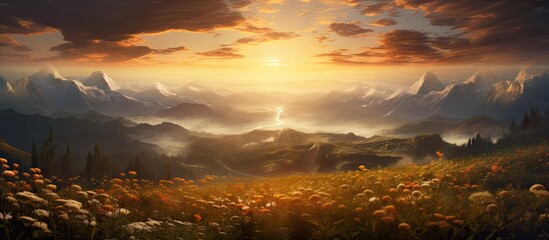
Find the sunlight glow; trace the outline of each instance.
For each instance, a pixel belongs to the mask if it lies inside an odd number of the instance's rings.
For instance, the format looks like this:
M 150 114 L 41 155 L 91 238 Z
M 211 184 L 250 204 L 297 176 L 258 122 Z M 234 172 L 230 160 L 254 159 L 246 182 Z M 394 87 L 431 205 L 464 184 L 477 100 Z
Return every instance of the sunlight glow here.
M 282 65 L 279 58 L 274 57 L 270 57 L 265 60 L 265 65 L 268 66 L 280 66 Z

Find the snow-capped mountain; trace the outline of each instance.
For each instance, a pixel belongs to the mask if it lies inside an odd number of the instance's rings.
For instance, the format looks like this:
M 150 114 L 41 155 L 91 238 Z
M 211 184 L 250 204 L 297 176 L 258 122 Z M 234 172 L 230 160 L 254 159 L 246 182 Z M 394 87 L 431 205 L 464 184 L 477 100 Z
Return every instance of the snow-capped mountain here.
M 121 89 L 120 92 L 126 95 L 134 98 L 142 102 L 147 102 L 156 103 L 160 104 L 163 108 L 169 108 L 181 103 L 198 103 L 198 101 L 189 96 L 179 95 L 175 93 L 165 85 L 161 83 L 154 83 L 139 87 L 137 90 L 133 89 Z
M 104 91 L 116 91 L 120 89 L 120 86 L 105 73 L 106 72 L 100 71 L 94 71 L 89 77 L 82 81 L 83 84 L 87 86 L 94 86 Z
M 518 116 L 531 107 L 540 107 L 547 108 L 549 104 L 549 74 L 545 72 L 529 74 L 523 68 L 514 80 L 503 80 L 488 70 L 484 69 L 478 71 L 464 81 L 444 87 L 432 73 L 426 73 L 413 85 L 405 91 L 401 90 L 382 100 L 375 100 L 366 105 L 362 106 L 367 112 L 406 119 L 418 119 L 433 115 L 438 115 L 451 118 L 466 118 L 481 115 L 486 115 L 495 119 L 504 120 Z
M 33 113 L 48 114 L 54 112 L 62 112 L 81 113 L 91 111 L 96 111 L 104 114 L 116 116 L 123 115 L 153 113 L 163 108 L 157 104 L 146 104 L 115 91 L 119 85 L 115 82 L 103 72 L 94 72 L 90 77 L 85 80 L 86 85 L 77 80 L 66 79 L 53 67 L 49 66 L 32 75 L 13 82 L 6 82 L 5 87 L 0 89 L 1 109 L 11 108 L 20 112 L 27 113 Z
M 12 85 L 2 76 L 0 76 L 0 91 L 4 91 L 3 90 L 7 91 L 11 91 L 14 89 L 10 86 Z
M 408 93 L 415 95 L 425 95 L 433 91 L 439 91 L 444 89 L 445 85 L 439 81 L 439 80 L 434 74 L 430 72 L 425 72 L 422 76 L 419 81 L 418 80 L 415 84 L 408 88 Z

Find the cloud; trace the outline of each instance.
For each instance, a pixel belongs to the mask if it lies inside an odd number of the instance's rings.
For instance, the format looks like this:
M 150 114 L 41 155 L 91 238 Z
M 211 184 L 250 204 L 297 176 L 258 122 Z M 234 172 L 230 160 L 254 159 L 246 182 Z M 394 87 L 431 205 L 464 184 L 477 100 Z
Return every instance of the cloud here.
M 206 57 L 215 58 L 229 59 L 242 58 L 244 57 L 244 55 L 238 54 L 238 49 L 231 47 L 222 47 L 222 48 L 211 50 L 212 51 L 201 52 L 195 53 L 198 55 Z
M 207 1 L 195 0 L 178 1 L 166 0 L 120 0 L 116 1 L 106 0 L 83 1 L 61 0 L 54 1 L 32 0 L 5 0 L 0 8 L 0 33 L 7 34 L 28 34 L 42 32 L 57 28 L 67 42 L 53 48 L 52 50 L 60 52 L 60 57 L 75 57 L 79 53 L 92 54 L 89 50 L 109 49 L 122 54 L 119 58 L 111 55 L 112 59 L 126 60 L 135 57 L 139 57 L 156 51 L 144 46 L 127 46 L 122 43 L 132 39 L 140 34 L 157 33 L 172 30 L 181 30 L 197 32 L 204 32 L 219 28 L 232 27 L 244 23 L 245 19 L 237 9 L 249 5 L 252 1 L 240 0 L 211 0 Z M 97 54 L 107 54 L 102 51 Z
M 365 29 L 360 26 L 356 23 L 331 23 L 329 26 L 329 30 L 341 36 L 348 37 L 365 37 L 367 33 L 374 32 L 372 29 Z
M 153 53 L 158 54 L 163 54 L 165 55 L 183 51 L 188 50 L 187 48 L 183 46 L 178 46 L 180 47 L 175 47 L 163 49 L 157 49 L 153 50 Z
M 314 38 L 318 41 L 316 42 L 322 43 L 326 41 L 330 41 L 330 42 L 334 40 L 327 37 L 328 36 L 320 35 L 322 36 L 318 36 Z
M 300 35 L 293 32 L 278 32 L 271 28 L 267 27 L 259 27 L 248 23 L 236 28 L 245 32 L 250 32 L 258 35 L 256 36 L 246 37 L 238 39 L 232 45 L 247 44 L 256 44 L 274 40 L 279 40 L 290 39 L 300 37 Z
M 19 51 L 30 51 L 32 50 L 23 44 L 16 41 L 16 40 L 9 36 L 5 35 L 0 35 L 0 48 L 7 48 Z
M 377 47 L 365 47 L 363 52 L 354 53 L 337 51 L 319 56 L 326 57 L 337 63 L 354 63 L 361 64 L 384 63 L 428 63 L 432 64 L 457 63 L 509 63 L 532 64 L 549 63 L 549 45 L 547 40 L 549 36 L 549 6 L 546 1 L 538 0 L 510 1 L 512 0 L 492 1 L 464 0 L 460 1 L 431 0 L 397 0 L 366 4 L 361 13 L 368 15 L 375 15 L 403 9 L 408 9 L 420 14 L 434 26 L 447 27 L 448 31 L 444 33 L 432 33 L 411 29 L 396 29 L 377 35 L 378 41 Z M 375 24 L 384 25 L 378 20 L 369 24 Z
M 279 11 L 278 8 L 271 6 L 261 6 L 257 8 L 257 11 L 262 13 L 273 14 L 278 12 Z
M 382 1 L 373 1 L 376 3 L 372 3 L 364 5 L 360 13 L 366 16 L 376 16 L 384 13 L 388 13 L 389 15 L 394 16 L 398 15 L 398 11 L 394 2 L 390 1 L 386 1 L 380 0 Z
M 549 39 L 549 6 L 545 0 L 533 0 L 515 1 L 511 0 L 489 1 L 464 0 L 460 1 L 446 1 L 438 0 L 434 1 L 420 0 L 397 0 L 396 4 L 401 7 L 422 13 L 424 17 L 430 21 L 431 25 L 438 26 L 445 26 L 456 31 L 460 32 L 461 37 L 468 40 L 449 41 L 443 38 L 439 39 L 442 48 L 446 44 L 446 49 L 451 50 L 450 54 L 457 57 L 470 56 L 476 56 L 476 59 L 491 62 L 499 62 L 536 61 L 548 62 L 549 46 L 547 39 Z
M 183 46 L 164 49 L 152 49 L 146 46 L 128 45 L 124 45 L 117 42 L 103 41 L 99 41 L 92 44 L 79 45 L 74 43 L 64 43 L 51 48 L 52 51 L 58 52 L 58 56 L 44 60 L 66 60 L 92 62 L 121 62 L 142 57 L 149 54 L 169 54 L 185 50 L 187 49 Z
M 376 26 L 389 26 L 396 25 L 397 23 L 397 21 L 391 18 L 381 18 L 383 19 L 378 19 L 370 22 L 369 25 Z
M 15 53 L 0 53 L 0 62 L 5 64 L 6 63 L 23 63 L 36 61 L 36 59 L 31 56 L 27 54 Z
M 328 57 L 332 62 L 341 63 L 368 64 L 379 63 L 418 63 L 451 62 L 473 60 L 473 56 L 465 54 L 459 54 L 458 49 L 466 47 L 470 44 L 469 40 L 458 36 L 432 36 L 428 33 L 415 30 L 392 30 L 380 35 L 379 45 L 372 47 L 364 48 L 364 51 L 356 53 L 349 53 L 345 51 L 338 50 L 323 54 L 318 54 L 317 57 Z
M 300 36 L 301 35 L 291 32 L 268 32 L 270 33 L 266 33 L 259 35 L 261 36 L 253 37 L 247 37 L 241 38 L 236 40 L 233 44 L 239 45 L 244 44 L 256 44 L 265 42 L 270 41 L 277 40 L 290 39 L 295 38 Z

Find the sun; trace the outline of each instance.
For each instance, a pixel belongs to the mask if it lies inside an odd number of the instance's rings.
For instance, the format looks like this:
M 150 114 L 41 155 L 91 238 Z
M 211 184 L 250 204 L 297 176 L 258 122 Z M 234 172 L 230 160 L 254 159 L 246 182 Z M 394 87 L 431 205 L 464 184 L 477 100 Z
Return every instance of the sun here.
M 265 59 L 265 61 L 264 65 L 269 66 L 281 66 L 281 63 L 279 58 L 275 57 L 269 57 Z

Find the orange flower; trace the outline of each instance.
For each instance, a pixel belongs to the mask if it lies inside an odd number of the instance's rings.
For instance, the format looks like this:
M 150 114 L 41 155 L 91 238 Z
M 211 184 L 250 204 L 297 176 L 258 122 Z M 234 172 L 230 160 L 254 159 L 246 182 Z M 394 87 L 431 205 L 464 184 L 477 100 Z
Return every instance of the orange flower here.
M 321 200 L 321 197 L 318 195 L 315 194 L 311 195 L 308 199 L 311 203 L 315 203 Z
M 110 205 L 105 205 L 102 207 L 105 211 L 112 212 L 114 211 L 114 207 Z
M 393 222 L 394 218 L 389 216 L 384 216 L 386 217 L 382 217 L 381 220 L 383 223 L 388 224 Z
M 434 227 L 438 226 L 438 223 L 437 222 L 431 221 L 432 222 L 428 222 L 427 225 L 429 227 Z
M 436 151 L 436 154 L 439 158 L 443 158 L 444 156 L 444 154 L 442 152 L 438 151 Z
M 14 177 L 16 175 L 15 172 L 7 170 L 3 172 L 2 175 L 6 177 Z
M 272 211 L 271 210 L 266 208 L 263 208 L 259 210 L 259 213 L 264 214 L 268 214 Z
M 497 164 L 495 164 L 491 167 L 491 171 L 495 173 L 496 172 L 501 171 L 503 168 Z
M 201 221 L 202 219 L 202 217 L 198 214 L 194 214 L 194 217 L 196 221 Z
M 397 214 L 396 207 L 393 205 L 388 205 L 384 207 L 384 210 L 391 215 L 394 216 Z
M 440 220 L 446 219 L 445 218 L 445 216 L 441 214 L 437 213 L 434 213 L 433 215 L 435 219 Z
M 386 216 L 386 212 L 383 210 L 378 210 L 374 211 L 372 215 L 378 218 L 380 218 Z
M 136 176 L 137 174 L 137 172 L 135 171 L 129 171 L 128 174 L 132 176 Z
M 402 231 L 409 231 L 411 228 L 409 224 L 405 223 L 401 223 L 398 225 L 398 229 Z
M 460 220 L 453 220 L 452 223 L 454 225 L 460 226 L 464 224 L 464 221 Z
M 322 210 L 328 210 L 332 208 L 333 204 L 330 202 L 326 203 L 324 203 L 321 207 Z

